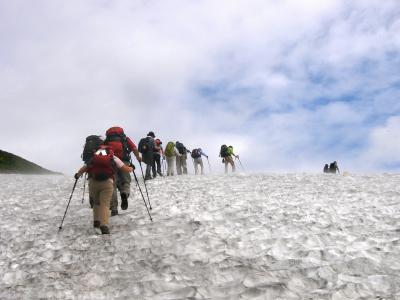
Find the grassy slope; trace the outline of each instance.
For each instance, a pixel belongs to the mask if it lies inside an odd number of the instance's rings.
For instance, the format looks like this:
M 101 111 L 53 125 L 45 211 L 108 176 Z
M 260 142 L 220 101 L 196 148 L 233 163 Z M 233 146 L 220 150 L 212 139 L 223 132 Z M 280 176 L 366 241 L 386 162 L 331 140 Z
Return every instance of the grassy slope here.
M 0 173 L 35 174 L 61 174 L 56 172 L 51 171 L 44 168 L 27 160 L 8 152 L 0 150 Z

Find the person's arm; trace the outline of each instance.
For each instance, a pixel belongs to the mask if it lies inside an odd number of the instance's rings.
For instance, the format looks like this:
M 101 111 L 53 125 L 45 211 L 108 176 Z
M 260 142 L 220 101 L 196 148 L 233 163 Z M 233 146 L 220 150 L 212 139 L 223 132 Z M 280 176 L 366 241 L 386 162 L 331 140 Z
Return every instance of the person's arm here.
M 114 156 L 113 155 L 113 159 L 118 169 L 119 169 L 123 172 L 128 173 L 132 172 L 135 169 L 129 165 L 125 165 L 124 162 L 121 161 L 118 157 Z
M 201 150 L 201 155 L 205 156 L 208 160 L 208 155 L 206 154 Z
M 83 166 L 79 169 L 77 173 L 75 173 L 74 178 L 77 179 L 81 177 L 83 173 L 87 172 L 87 166 L 85 165 Z
M 182 156 L 179 152 L 175 146 L 174 149 L 175 155 L 181 157 Z
M 133 153 L 138 161 L 141 162 L 142 160 L 139 153 L 137 148 L 136 146 L 129 137 L 127 137 L 127 141 L 128 147 Z

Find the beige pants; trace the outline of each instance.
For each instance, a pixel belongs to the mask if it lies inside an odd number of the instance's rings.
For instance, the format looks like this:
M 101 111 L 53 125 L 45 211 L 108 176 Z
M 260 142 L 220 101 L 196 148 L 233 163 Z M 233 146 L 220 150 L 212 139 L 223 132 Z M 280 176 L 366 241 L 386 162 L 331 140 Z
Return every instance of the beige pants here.
M 228 173 L 228 164 L 231 164 L 232 170 L 232 172 L 235 172 L 235 164 L 233 159 L 232 156 L 229 156 L 224 158 L 225 168 L 225 173 Z
M 178 175 L 187 174 L 187 156 L 188 155 L 184 154 L 181 156 L 177 156 L 176 159 L 176 165 L 177 173 Z
M 174 172 L 175 158 L 176 160 L 175 156 L 171 156 L 173 157 L 166 157 L 167 167 L 167 176 L 173 176 L 174 174 Z
M 111 198 L 114 190 L 114 182 L 110 179 L 103 181 L 98 181 L 90 178 L 89 193 L 92 198 L 94 203 L 93 210 L 93 221 L 100 221 L 100 225 L 104 225 L 108 226 L 109 222 L 109 214 L 110 214 L 109 210 Z
M 193 160 L 194 164 L 195 173 L 197 176 L 198 172 L 198 167 L 200 164 L 201 172 L 202 176 L 204 173 L 204 169 L 203 162 L 201 157 L 197 158 L 196 158 Z

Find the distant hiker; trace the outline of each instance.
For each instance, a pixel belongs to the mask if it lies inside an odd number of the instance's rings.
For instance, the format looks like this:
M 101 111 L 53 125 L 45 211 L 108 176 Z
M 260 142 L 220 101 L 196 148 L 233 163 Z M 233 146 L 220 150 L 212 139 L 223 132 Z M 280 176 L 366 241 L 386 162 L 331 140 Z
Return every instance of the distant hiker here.
M 180 157 L 181 155 L 175 146 L 176 145 L 172 142 L 168 142 L 164 153 L 166 158 L 167 166 L 167 176 L 173 176 L 174 174 L 174 168 L 176 161 L 176 157 Z
M 142 157 L 143 161 L 146 165 L 145 177 L 144 180 L 149 180 L 153 178 L 154 177 L 156 177 L 156 171 L 154 158 L 155 144 L 155 139 L 154 141 L 155 136 L 154 132 L 150 131 L 145 138 L 142 138 L 139 143 L 139 152 L 142 153 Z M 153 177 L 151 175 L 151 170 L 153 173 Z
M 91 135 L 87 137 L 86 138 L 83 153 L 82 152 L 81 157 L 85 164 L 88 164 L 89 162 L 92 158 L 94 154 L 99 148 L 103 143 L 105 141 L 98 135 Z M 89 194 L 89 199 L 90 207 L 93 208 L 93 200 L 91 196 Z
M 75 179 L 78 179 L 83 173 L 87 172 L 89 180 L 89 192 L 93 200 L 93 226 L 96 228 L 100 228 L 102 234 L 109 234 L 109 213 L 110 203 L 114 190 L 114 179 L 117 172 L 123 172 L 127 174 L 133 171 L 133 168 L 124 164 L 112 151 L 111 147 L 105 146 L 101 146 L 99 150 L 97 150 L 87 164 L 83 165 L 75 175 Z
M 109 128 L 106 132 L 106 138 L 104 144 L 109 146 L 113 151 L 114 155 L 118 157 L 126 165 L 130 165 L 131 159 L 131 153 L 132 151 L 136 158 L 140 163 L 141 159 L 138 151 L 136 146 L 130 138 L 125 135 L 124 131 L 121 127 L 116 126 Z M 130 174 L 119 170 L 118 169 L 115 184 L 120 193 L 121 199 L 121 209 L 125 211 L 128 207 L 128 200 L 130 193 L 130 188 L 131 178 Z M 111 216 L 114 216 L 118 214 L 118 204 L 117 193 L 116 189 L 112 197 L 111 206 Z
M 165 156 L 164 155 L 162 144 L 161 140 L 157 138 L 155 139 L 154 158 L 154 162 L 155 160 L 157 174 L 160 176 L 164 176 L 162 174 L 161 161 L 161 157 Z
M 325 173 L 329 173 L 329 168 L 328 164 L 325 164 L 324 168 L 323 169 L 324 174 Z
M 225 173 L 228 173 L 228 164 L 230 164 L 232 168 L 232 172 L 235 172 L 236 168 L 235 167 L 235 163 L 232 157 L 233 156 L 237 158 L 240 156 L 235 155 L 233 151 L 233 146 L 230 146 L 222 145 L 220 151 L 220 156 L 224 159 L 222 160 L 225 165 Z
M 184 174 L 188 174 L 187 169 L 187 153 L 191 153 L 190 151 L 186 149 L 186 148 L 183 144 L 178 141 L 177 141 L 175 145 L 176 145 L 176 149 L 177 149 L 180 155 L 176 157 L 176 164 L 177 174 L 179 175 Z
M 193 158 L 194 167 L 196 176 L 198 173 L 198 166 L 200 165 L 202 176 L 204 173 L 204 168 L 202 158 L 201 156 L 205 156 L 208 160 L 208 156 L 203 152 L 201 148 L 196 148 L 198 149 L 193 149 L 191 153 L 191 157 Z
M 337 171 L 340 175 L 340 172 L 336 161 L 335 161 L 329 165 L 329 172 L 332 173 L 336 174 Z

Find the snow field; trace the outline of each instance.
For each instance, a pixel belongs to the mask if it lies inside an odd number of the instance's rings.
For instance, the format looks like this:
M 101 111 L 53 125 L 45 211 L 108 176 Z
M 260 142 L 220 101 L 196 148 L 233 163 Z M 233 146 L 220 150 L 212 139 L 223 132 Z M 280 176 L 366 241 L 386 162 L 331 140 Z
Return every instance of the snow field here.
M 61 231 L 58 230 L 75 179 L 62 176 L 41 176 L 1 175 L 0 262 L 0 299 L 267 299 L 400 299 L 400 176 L 387 174 L 337 176 L 329 174 L 237 175 L 230 176 L 217 175 L 158 178 L 147 183 L 152 207 L 153 224 L 149 219 L 139 192 L 133 182 L 129 209 L 110 219 L 111 236 L 97 235 L 92 227 L 92 217 L 86 193 L 85 204 L 81 204 L 83 184 L 82 179 L 78 184 Z

